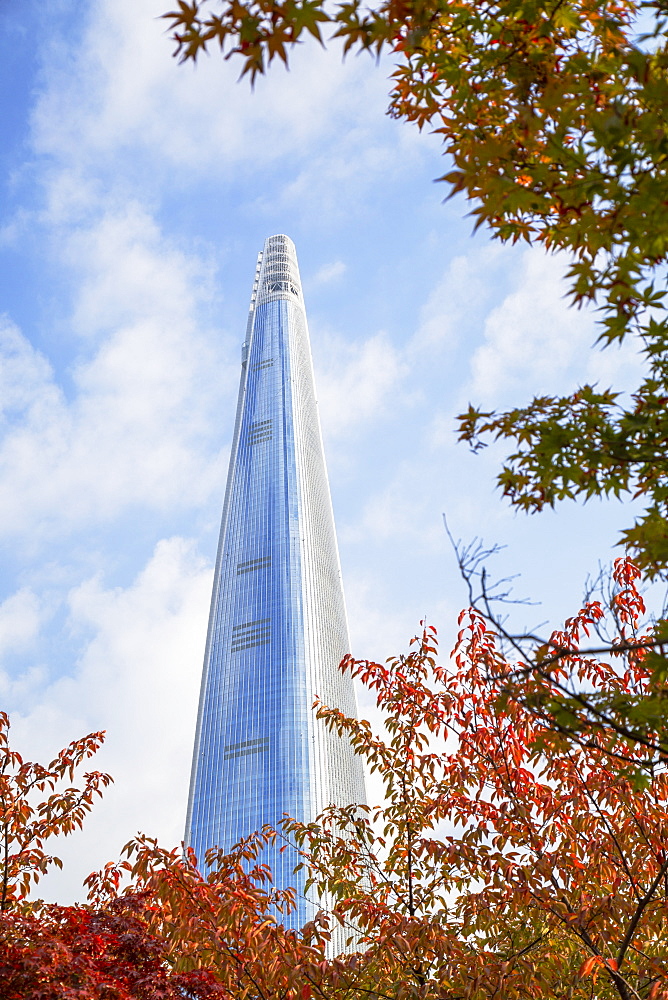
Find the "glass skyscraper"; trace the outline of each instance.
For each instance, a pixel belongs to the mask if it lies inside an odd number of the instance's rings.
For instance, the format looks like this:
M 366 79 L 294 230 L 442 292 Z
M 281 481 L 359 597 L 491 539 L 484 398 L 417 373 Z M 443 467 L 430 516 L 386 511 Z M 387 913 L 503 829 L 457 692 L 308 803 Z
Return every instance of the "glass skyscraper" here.
M 203 864 L 205 850 L 215 845 L 228 850 L 236 841 L 268 823 L 277 828 L 284 813 L 308 823 L 330 802 L 342 805 L 364 802 L 364 782 L 361 761 L 346 743 L 317 720 L 311 706 L 315 696 L 349 715 L 356 714 L 352 679 L 337 668 L 349 645 L 337 544 L 317 410 L 306 316 L 294 243 L 286 235 L 268 237 L 258 257 L 245 341 L 242 350 L 241 380 L 210 613 L 187 816 L 186 840 Z M 304 872 L 293 874 L 298 855 L 291 847 L 279 854 L 281 843 L 263 853 L 278 887 L 293 885 L 303 898 Z M 298 926 L 313 915 L 314 905 L 302 898 L 292 924 Z

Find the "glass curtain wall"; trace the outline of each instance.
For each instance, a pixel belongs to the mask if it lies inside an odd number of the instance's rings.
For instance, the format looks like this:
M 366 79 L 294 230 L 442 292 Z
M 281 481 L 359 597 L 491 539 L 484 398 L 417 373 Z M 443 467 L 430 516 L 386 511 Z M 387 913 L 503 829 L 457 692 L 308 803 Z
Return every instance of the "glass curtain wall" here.
M 295 247 L 287 235 L 268 238 L 258 259 L 242 359 L 241 382 L 212 599 L 191 780 L 186 839 L 201 860 L 209 846 L 227 848 L 267 823 L 277 828 L 284 813 L 309 823 L 330 801 L 340 805 L 365 801 L 362 765 L 347 743 L 325 729 L 311 709 L 315 695 L 348 714 L 356 714 L 352 680 L 337 669 L 349 646 L 338 553 L 315 396 L 309 340 Z M 298 927 L 313 916 L 314 906 L 303 898 L 303 872 L 295 874 L 296 852 L 280 844 L 263 853 L 278 887 L 295 886 L 301 898 L 292 925 Z

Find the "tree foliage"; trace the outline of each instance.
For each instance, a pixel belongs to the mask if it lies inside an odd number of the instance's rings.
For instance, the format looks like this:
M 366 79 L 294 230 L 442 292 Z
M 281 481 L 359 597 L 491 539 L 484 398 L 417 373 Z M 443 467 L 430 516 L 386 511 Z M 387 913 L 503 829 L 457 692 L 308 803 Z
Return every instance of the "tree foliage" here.
M 6 713 L 0 712 L 0 913 L 15 908 L 26 900 L 31 888 L 52 865 L 62 867 L 61 859 L 45 852 L 43 843 L 56 835 L 67 835 L 80 828 L 95 799 L 112 780 L 109 775 L 97 771 L 84 774 L 83 787 L 72 786 L 77 769 L 97 751 L 104 738 L 104 733 L 97 732 L 70 743 L 47 766 L 24 761 L 20 754 L 11 748 L 9 741 L 10 722 Z
M 153 902 L 146 914 L 149 929 L 168 945 L 167 957 L 177 972 L 207 971 L 215 976 L 222 1000 L 308 1000 L 304 991 L 312 977 L 320 979 L 329 968 L 325 955 L 329 933 L 327 920 L 323 915 L 299 932 L 289 929 L 281 921 L 294 910 L 294 889 L 279 890 L 272 886 L 271 873 L 260 857 L 263 847 L 279 835 L 268 828 L 252 835 L 227 853 L 216 849 L 207 852 L 208 877 L 202 877 L 192 850 L 164 850 L 152 838 L 141 837 L 125 846 L 122 862 L 110 864 L 87 880 L 90 901 L 103 908 L 115 899 L 125 877 L 125 893 L 140 893 Z
M 584 607 L 579 615 L 568 620 L 564 627 L 547 634 L 527 629 L 513 630 L 505 613 L 507 603 L 530 604 L 512 599 L 512 578 L 495 581 L 489 579 L 487 564 L 490 557 L 498 552 L 498 545 L 488 549 L 477 539 L 464 546 L 450 535 L 462 575 L 468 586 L 470 608 L 496 636 L 498 658 L 488 663 L 491 691 L 498 690 L 499 676 L 503 676 L 501 691 L 524 703 L 537 718 L 576 743 L 585 742 L 595 733 L 642 745 L 655 756 L 649 761 L 668 761 L 667 714 L 667 659 L 668 631 L 665 606 L 659 620 L 647 613 L 641 590 L 643 583 L 639 568 L 627 559 L 616 559 L 612 567 L 600 570 L 599 577 L 588 584 Z M 644 765 L 618 747 L 616 753 L 620 763 L 631 764 L 632 771 L 641 782 Z M 592 687 L 591 672 L 599 674 L 599 683 Z M 509 672 L 504 665 L 510 661 L 516 665 Z
M 85 772 L 81 786 L 72 784 L 80 767 L 97 752 L 105 736 L 100 731 L 69 743 L 48 765 L 25 761 L 10 745 L 8 715 L 0 712 L 0 996 L 5 1000 L 217 1000 L 222 990 L 211 973 L 199 971 L 174 971 L 167 959 L 168 943 L 150 933 L 151 902 L 146 895 L 131 894 L 107 899 L 104 906 L 56 906 L 29 897 L 31 890 L 52 865 L 63 867 L 59 858 L 44 851 L 46 840 L 78 830 L 97 798 L 112 779 L 102 772 Z
M 205 973 L 174 973 L 165 961 L 166 944 L 149 933 L 143 917 L 148 906 L 146 899 L 127 897 L 99 910 L 80 906 L 67 907 L 51 906 L 42 908 L 38 914 L 6 913 L 0 915 L 0 979 L 2 1000 L 158 1000 L 214 1000 L 222 994 L 212 975 Z
M 226 1000 L 436 1000 L 549 997 L 574 1000 L 668 998 L 668 952 L 664 944 L 668 904 L 668 771 L 653 749 L 607 729 L 590 727 L 588 739 L 575 743 L 530 707 L 559 694 L 556 683 L 567 668 L 579 672 L 594 695 L 613 689 L 623 695 L 641 694 L 651 675 L 647 649 L 630 649 L 619 634 L 620 654 L 604 661 L 584 652 L 583 643 L 604 611 L 591 601 L 564 628 L 557 640 L 569 659 L 558 658 L 546 675 L 524 674 L 522 692 L 507 681 L 522 675 L 523 664 L 505 658 L 498 636 L 475 609 L 463 613 L 454 658 L 447 668 L 438 662 L 434 630 L 426 627 L 409 654 L 381 664 L 348 658 L 344 666 L 374 692 L 386 720 L 384 734 L 321 704 L 318 714 L 348 739 L 382 780 L 385 796 L 381 807 L 330 807 L 311 825 L 288 820 L 284 831 L 300 845 L 312 892 L 334 902 L 332 916 L 322 914 L 300 932 L 285 930 L 280 913 L 290 906 L 290 892 L 276 892 L 261 861 L 262 844 L 277 834 L 265 830 L 226 854 L 210 852 L 211 875 L 203 879 L 192 855 L 165 851 L 144 838 L 127 846 L 127 857 L 89 880 L 97 906 L 116 895 L 122 877 L 131 876 L 127 892 L 147 892 L 151 899 L 150 930 L 168 943 L 167 959 L 177 971 L 204 970 L 214 975 Z M 634 566 L 620 562 L 617 618 L 628 630 L 638 628 L 642 609 Z M 347 928 L 353 951 L 328 958 L 330 920 Z M 645 772 L 640 784 L 631 765 L 620 767 L 620 756 Z
M 461 436 L 478 448 L 495 435 L 517 444 L 498 480 L 512 503 L 532 512 L 566 497 L 642 494 L 647 510 L 622 538 L 649 576 L 668 570 L 668 417 L 668 327 L 664 314 L 666 256 L 668 251 L 668 124 L 668 59 L 665 0 L 385 0 L 369 6 L 361 0 L 178 0 L 178 7 L 167 15 L 181 60 L 193 60 L 216 43 L 254 79 L 275 59 L 287 63 L 290 48 L 310 35 L 321 41 L 324 26 L 341 40 L 345 51 L 389 52 L 394 60 L 389 114 L 440 133 L 450 165 L 441 180 L 472 201 L 472 216 L 502 241 L 534 243 L 570 254 L 570 293 L 575 304 L 594 303 L 600 311 L 600 340 L 606 345 L 634 335 L 647 363 L 647 375 L 628 403 L 616 392 L 585 385 L 566 398 L 537 397 L 530 405 L 501 414 L 481 412 L 473 406 L 461 417 Z
M 641 704 L 656 681 L 652 636 L 644 633 L 638 568 L 626 559 L 617 561 L 607 656 L 599 656 L 590 644 L 607 611 L 592 599 L 552 636 L 538 668 L 509 654 L 507 641 L 474 606 L 462 613 L 456 647 L 446 667 L 438 661 L 434 629 L 425 627 L 409 653 L 382 664 L 347 658 L 342 665 L 374 692 L 385 723 L 381 730 L 318 704 L 319 717 L 350 742 L 384 784 L 383 805 L 330 807 L 310 825 L 286 818 L 282 834 L 265 828 L 226 852 L 211 850 L 204 878 L 191 850 L 167 851 L 145 836 L 128 843 L 122 860 L 88 877 L 89 906 L 34 906 L 26 898 L 30 883 L 53 860 L 42 851 L 44 839 L 77 828 L 109 776 L 86 774 L 84 788 L 59 787 L 97 749 L 101 733 L 73 742 L 46 767 L 25 762 L 9 747 L 6 717 L 0 746 L 5 864 L 5 908 L 0 914 L 0 983 L 7 1000 L 177 1000 L 490 1000 L 547 996 L 569 1000 L 668 1000 L 668 953 L 664 940 L 668 911 L 668 775 L 660 714 L 647 718 L 642 739 L 596 713 L 614 711 L 616 702 Z M 261 850 L 279 836 L 292 838 L 300 848 L 308 890 L 328 908 L 299 931 L 287 927 L 295 890 L 274 888 Z M 588 698 L 564 703 L 564 685 L 579 684 Z M 348 950 L 333 956 L 341 936 L 348 936 Z

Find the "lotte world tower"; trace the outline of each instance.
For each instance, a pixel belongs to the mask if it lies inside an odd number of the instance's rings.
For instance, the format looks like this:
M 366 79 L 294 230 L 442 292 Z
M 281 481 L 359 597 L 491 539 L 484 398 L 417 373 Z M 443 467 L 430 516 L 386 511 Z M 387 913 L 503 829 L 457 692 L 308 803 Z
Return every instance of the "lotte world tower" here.
M 328 804 L 346 805 L 365 801 L 362 765 L 346 741 L 326 729 L 311 710 L 315 696 L 349 715 L 356 714 L 352 679 L 338 670 L 339 661 L 350 650 L 333 515 L 318 418 L 306 317 L 294 243 L 285 235 L 269 237 L 258 257 L 242 359 L 239 397 L 222 520 L 207 639 L 187 817 L 186 840 L 202 862 L 208 847 L 228 848 L 266 823 L 278 828 L 284 813 L 308 823 Z M 303 898 L 304 872 L 294 873 L 298 854 L 290 847 L 280 853 L 280 843 L 264 852 L 262 860 L 271 865 L 276 887 L 296 886 L 300 902 L 292 922 L 297 926 L 313 916 L 314 906 Z

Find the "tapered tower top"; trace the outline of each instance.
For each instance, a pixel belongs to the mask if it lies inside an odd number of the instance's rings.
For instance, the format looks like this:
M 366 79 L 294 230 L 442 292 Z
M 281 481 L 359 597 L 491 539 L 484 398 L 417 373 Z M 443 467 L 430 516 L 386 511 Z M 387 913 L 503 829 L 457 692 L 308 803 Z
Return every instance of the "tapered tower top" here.
M 295 246 L 291 239 L 285 235 L 276 235 L 266 239 L 263 249 L 258 255 L 255 278 L 250 307 L 251 313 L 260 304 L 277 299 L 295 296 L 303 306 L 303 300 Z

